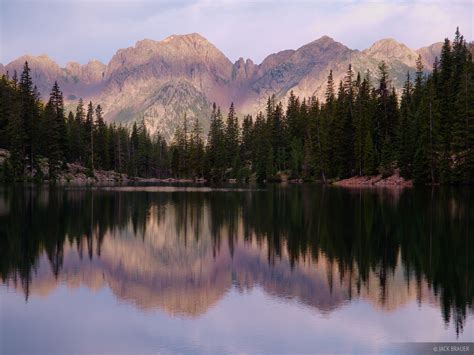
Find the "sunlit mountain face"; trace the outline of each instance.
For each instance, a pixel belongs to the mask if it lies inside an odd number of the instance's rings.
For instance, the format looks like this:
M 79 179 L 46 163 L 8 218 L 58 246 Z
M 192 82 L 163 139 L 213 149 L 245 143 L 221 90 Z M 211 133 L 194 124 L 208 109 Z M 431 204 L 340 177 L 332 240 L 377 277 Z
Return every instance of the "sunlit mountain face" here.
M 352 302 L 364 301 L 379 312 L 393 313 L 411 303 L 430 305 L 439 309 L 446 325 L 452 326 L 456 333 L 462 334 L 465 322 L 474 312 L 474 261 L 472 257 L 474 210 L 470 190 L 351 191 L 305 185 L 298 186 L 213 190 L 189 187 L 179 188 L 156 187 L 112 188 L 104 190 L 62 190 L 38 188 L 2 189 L 0 195 L 0 274 L 4 285 L 13 292 L 23 294 L 27 302 L 39 297 L 47 297 L 61 285 L 73 290 L 82 287 L 92 290 L 109 289 L 117 300 L 144 312 L 160 311 L 173 317 L 200 318 L 232 291 L 246 292 L 257 287 L 270 297 L 285 302 L 297 302 L 325 316 Z
M 416 60 L 419 54 L 426 71 L 431 71 L 436 56 L 440 57 L 441 47 L 440 42 L 416 50 L 392 39 L 381 39 L 363 51 L 355 50 L 327 36 L 316 39 L 295 50 L 289 49 L 269 54 L 260 64 L 241 58 L 233 63 L 213 44 L 197 33 L 184 35 L 173 35 L 158 41 L 147 39 L 138 41 L 131 47 L 119 49 L 107 64 L 93 60 L 83 65 L 71 61 L 64 68 L 46 55 L 36 56 L 24 55 L 3 66 L 0 63 L 0 74 L 21 74 L 25 60 L 29 63 L 33 80 L 44 101 L 48 99 L 53 83 L 57 81 L 63 93 L 67 110 L 75 110 L 79 98 L 102 105 L 106 121 L 129 125 L 138 120 L 143 120 L 150 133 L 160 132 L 169 142 L 186 114 L 189 120 L 199 119 L 206 133 L 209 127 L 212 103 L 217 103 L 225 112 L 233 101 L 239 117 L 249 114 L 256 115 L 260 111 L 265 111 L 267 99 L 274 94 L 277 100 L 286 104 L 292 90 L 296 96 L 308 98 L 314 96 L 321 100 L 325 98 L 327 78 L 332 69 L 335 84 L 344 79 L 350 63 L 355 74 L 360 72 L 363 78 L 369 71 L 373 81 L 378 76 L 378 64 L 383 60 L 387 65 L 391 84 L 400 94 L 408 71 L 413 74 L 416 70 Z

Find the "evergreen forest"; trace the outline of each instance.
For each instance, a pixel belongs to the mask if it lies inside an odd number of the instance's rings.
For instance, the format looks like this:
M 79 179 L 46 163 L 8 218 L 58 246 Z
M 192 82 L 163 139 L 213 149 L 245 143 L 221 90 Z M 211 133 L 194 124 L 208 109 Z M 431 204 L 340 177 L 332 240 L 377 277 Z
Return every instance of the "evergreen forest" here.
M 183 118 L 170 143 L 158 133 L 150 135 L 142 118 L 129 126 L 105 123 L 102 106 L 80 100 L 74 112 L 66 112 L 61 88 L 55 83 L 47 101 L 43 103 L 31 77 L 31 69 L 26 61 L 21 76 L 5 74 L 0 80 L 0 148 L 9 152 L 0 168 L 0 180 L 53 179 L 71 163 L 81 164 L 93 176 L 95 170 L 110 170 L 136 177 L 179 178 L 201 178 L 217 182 L 232 179 L 243 181 L 279 181 L 283 177 L 325 183 L 354 176 L 381 174 L 386 177 L 396 173 L 419 184 L 470 184 L 474 182 L 474 66 L 471 47 L 457 29 L 453 42 L 445 38 L 440 55 L 434 62 L 432 71 L 426 71 L 419 56 L 415 72 L 407 72 L 403 89 L 398 93 L 392 85 L 387 64 L 381 61 L 376 72 L 355 73 L 350 64 L 343 80 L 334 83 L 332 70 L 328 74 L 324 100 L 320 101 L 316 97 L 302 98 L 291 93 L 285 106 L 273 96 L 268 98 L 265 110 L 254 117 L 247 115 L 239 119 L 232 103 L 226 115 L 213 104 L 209 131 L 206 137 L 198 119 Z

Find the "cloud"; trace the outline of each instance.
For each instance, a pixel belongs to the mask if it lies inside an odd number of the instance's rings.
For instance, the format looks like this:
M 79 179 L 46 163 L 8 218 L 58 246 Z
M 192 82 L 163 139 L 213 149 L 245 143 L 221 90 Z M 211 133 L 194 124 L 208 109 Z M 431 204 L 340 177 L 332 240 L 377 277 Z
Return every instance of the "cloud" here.
M 434 2 L 375 2 L 353 3 L 342 6 L 339 13 L 324 18 L 315 26 L 329 28 L 333 36 L 352 48 L 363 49 L 379 39 L 390 37 L 402 42 L 413 48 L 418 48 L 453 36 L 456 26 L 460 26 L 467 38 L 473 39 L 473 24 L 472 19 L 473 13 L 472 2 L 460 2 L 446 3 Z
M 233 61 L 242 55 L 260 63 L 266 55 L 283 49 L 296 48 L 324 35 L 328 35 L 352 48 L 364 49 L 380 38 L 392 37 L 415 49 L 452 36 L 457 24 L 468 39 L 473 39 L 473 3 L 469 1 L 439 2 L 433 1 L 332 1 L 284 1 L 256 0 L 252 1 L 232 0 L 213 1 L 209 0 L 185 1 L 119 0 L 3 0 L 0 6 L 0 62 L 5 63 L 25 53 L 36 54 L 47 53 L 61 64 L 73 59 L 83 63 L 92 58 L 107 62 L 117 49 L 127 47 L 144 38 L 160 40 L 170 35 L 197 32 L 209 39 Z

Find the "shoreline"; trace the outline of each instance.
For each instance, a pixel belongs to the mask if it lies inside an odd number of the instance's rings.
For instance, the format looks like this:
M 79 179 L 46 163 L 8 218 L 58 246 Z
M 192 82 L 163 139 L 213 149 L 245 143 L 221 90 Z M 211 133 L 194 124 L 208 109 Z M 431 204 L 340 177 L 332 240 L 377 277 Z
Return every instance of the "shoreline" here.
M 375 188 L 379 187 L 390 188 L 410 188 L 414 185 L 412 180 L 407 180 L 400 176 L 398 172 L 396 172 L 392 175 L 384 178 L 381 174 L 377 175 L 370 175 L 356 176 L 349 178 L 336 181 L 331 185 L 346 187 L 358 187 Z
M 375 175 L 354 176 L 349 178 L 338 180 L 330 180 L 325 183 L 320 180 L 305 180 L 301 178 L 295 178 L 289 179 L 286 175 L 268 179 L 258 183 L 254 177 L 246 181 L 240 181 L 234 178 L 230 178 L 219 182 L 210 181 L 204 178 L 175 178 L 171 177 L 163 178 L 156 178 L 132 177 L 125 173 L 120 173 L 113 170 L 94 170 L 92 176 L 87 168 L 77 163 L 67 163 L 67 168 L 59 172 L 55 179 L 35 179 L 34 177 L 26 175 L 23 180 L 16 181 L 12 181 L 13 183 L 56 184 L 60 186 L 93 186 L 128 185 L 136 183 L 151 184 L 197 184 L 201 185 L 214 184 L 250 184 L 254 183 L 273 184 L 289 184 L 293 185 L 312 184 L 350 188 L 410 188 L 414 185 L 412 180 L 407 180 L 400 176 L 399 170 L 395 169 L 394 173 L 384 178 L 381 174 Z M 47 176 L 47 169 L 45 166 L 41 168 L 43 174 Z M 7 180 L 2 183 L 9 183 Z

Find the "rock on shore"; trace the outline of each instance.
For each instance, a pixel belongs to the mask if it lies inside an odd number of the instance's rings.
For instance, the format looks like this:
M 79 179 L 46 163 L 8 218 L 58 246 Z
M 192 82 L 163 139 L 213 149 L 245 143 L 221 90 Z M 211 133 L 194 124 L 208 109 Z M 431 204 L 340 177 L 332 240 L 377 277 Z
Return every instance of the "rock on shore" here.
M 381 174 L 374 176 L 357 176 L 346 179 L 340 180 L 332 183 L 337 186 L 352 187 L 409 187 L 413 186 L 412 180 L 407 180 L 400 176 L 399 172 L 397 169 L 394 174 L 388 177 L 384 178 Z
M 128 176 L 114 171 L 94 170 L 93 176 L 87 173 L 87 168 L 79 164 L 74 163 L 70 164 L 68 162 L 67 166 L 67 170 L 63 171 L 57 176 L 56 181 L 60 184 L 83 185 L 122 183 L 129 181 Z

